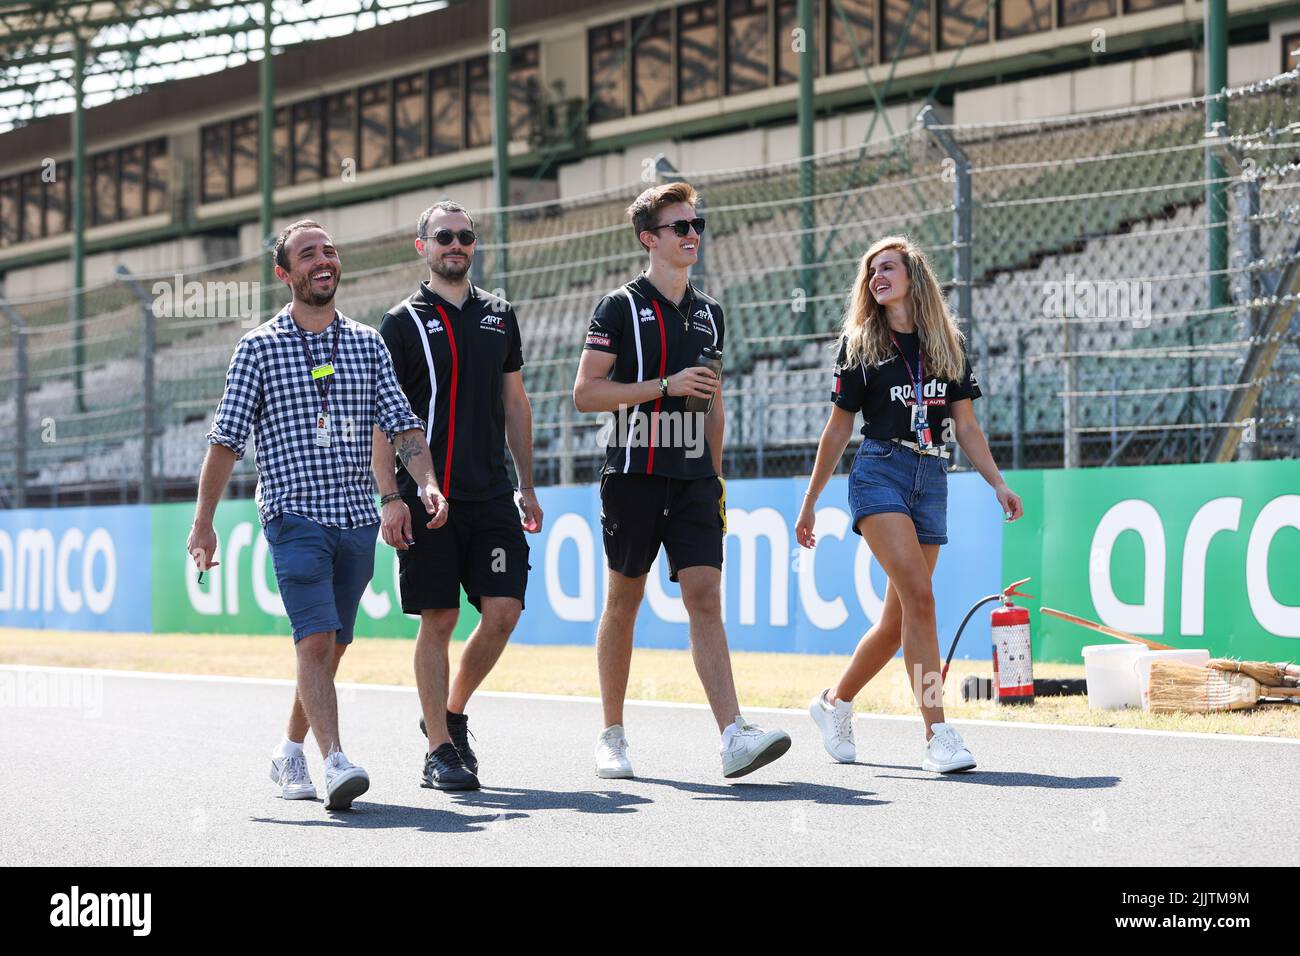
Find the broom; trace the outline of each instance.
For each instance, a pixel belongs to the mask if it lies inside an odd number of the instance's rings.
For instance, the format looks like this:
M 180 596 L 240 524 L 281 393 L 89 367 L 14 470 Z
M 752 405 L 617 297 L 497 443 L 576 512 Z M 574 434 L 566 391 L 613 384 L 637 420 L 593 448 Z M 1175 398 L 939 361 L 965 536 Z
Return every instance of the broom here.
M 1233 659 L 1213 659 L 1208 662 L 1207 666 L 1216 670 L 1244 674 L 1269 687 L 1297 686 L 1300 682 L 1300 667 L 1292 663 L 1282 662 L 1272 663 L 1268 662 L 1244 661 Z
M 1157 660 L 1151 666 L 1149 701 L 1151 711 L 1161 713 L 1209 713 L 1254 708 L 1262 697 L 1300 697 L 1300 688 L 1265 687 L 1247 674 L 1191 665 L 1184 662 Z
M 1094 622 L 1060 610 L 1040 606 L 1040 613 L 1049 615 L 1126 642 L 1144 646 L 1151 650 L 1174 650 L 1170 645 L 1163 644 Z

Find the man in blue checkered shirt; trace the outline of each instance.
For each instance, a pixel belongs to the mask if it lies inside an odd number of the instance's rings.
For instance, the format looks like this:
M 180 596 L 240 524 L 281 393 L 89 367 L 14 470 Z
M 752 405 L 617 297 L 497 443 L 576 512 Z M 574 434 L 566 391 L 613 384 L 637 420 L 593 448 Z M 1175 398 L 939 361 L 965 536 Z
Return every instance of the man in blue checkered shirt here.
M 212 524 L 214 512 L 251 430 L 254 434 L 259 479 L 255 498 L 275 568 L 280 594 L 292 626 L 297 658 L 297 691 L 285 737 L 272 756 L 272 776 L 286 799 L 316 799 L 302 748 L 308 728 L 313 731 L 325 762 L 327 809 L 345 809 L 370 786 L 366 771 L 348 761 L 340 748 L 334 674 L 351 639 L 360 598 L 372 575 L 379 524 L 370 478 L 372 432 L 376 426 L 386 434 L 419 489 L 430 528 L 440 527 L 447 519 L 447 504 L 436 479 L 422 421 L 414 414 L 396 380 L 389 352 L 379 333 L 340 314 L 333 303 L 342 267 L 332 240 L 317 222 L 302 220 L 287 226 L 274 245 L 275 275 L 292 289 L 293 301 L 276 316 L 244 336 L 237 345 L 208 439 L 209 447 L 200 478 L 196 516 L 187 547 L 200 571 L 216 566 L 217 537 Z

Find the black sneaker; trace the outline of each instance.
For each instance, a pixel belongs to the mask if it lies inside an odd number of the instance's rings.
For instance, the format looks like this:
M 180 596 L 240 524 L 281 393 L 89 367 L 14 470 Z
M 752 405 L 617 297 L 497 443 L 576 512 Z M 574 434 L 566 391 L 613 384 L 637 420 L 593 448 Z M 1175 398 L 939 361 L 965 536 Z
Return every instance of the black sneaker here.
M 479 766 L 477 758 L 469 743 L 468 718 L 466 714 L 458 714 L 447 711 L 447 722 L 448 732 L 465 765 L 472 773 L 477 774 Z
M 477 777 L 467 769 L 454 745 L 447 743 L 436 748 L 434 752 L 426 754 L 422 779 L 422 787 L 449 791 L 476 790 L 480 787 Z
M 448 731 L 453 743 L 460 754 L 465 765 L 471 773 L 477 774 L 479 764 L 476 756 L 469 744 L 468 739 L 467 714 L 458 714 L 448 711 L 447 716 Z M 421 733 L 427 737 L 427 731 L 424 719 L 420 717 L 419 724 Z

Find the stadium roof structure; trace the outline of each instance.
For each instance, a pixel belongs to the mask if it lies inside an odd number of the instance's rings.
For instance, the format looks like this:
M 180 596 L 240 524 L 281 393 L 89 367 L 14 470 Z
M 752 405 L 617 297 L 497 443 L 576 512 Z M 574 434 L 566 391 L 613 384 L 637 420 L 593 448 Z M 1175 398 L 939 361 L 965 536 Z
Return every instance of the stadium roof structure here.
M 269 19 L 272 51 L 362 30 L 465 2 L 453 0 L 234 0 L 0 0 L 0 132 L 22 125 L 38 117 L 74 111 L 79 78 L 85 107 L 129 96 L 170 80 L 213 72 L 261 58 Z

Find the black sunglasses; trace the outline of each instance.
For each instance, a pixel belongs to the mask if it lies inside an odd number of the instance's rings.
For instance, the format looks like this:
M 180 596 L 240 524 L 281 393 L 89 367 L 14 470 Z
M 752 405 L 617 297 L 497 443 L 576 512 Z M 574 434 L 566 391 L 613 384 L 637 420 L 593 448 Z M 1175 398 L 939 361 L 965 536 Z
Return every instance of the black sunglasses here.
M 689 220 L 684 219 L 651 227 L 649 231 L 657 231 L 661 229 L 671 227 L 678 237 L 685 237 L 688 233 L 689 229 L 694 228 L 696 234 L 702 236 L 705 230 L 706 221 L 702 216 Z
M 476 241 L 476 234 L 471 230 L 454 231 L 447 229 L 439 229 L 430 236 L 420 237 L 427 240 L 434 239 L 440 246 L 449 246 L 455 238 L 464 246 L 473 245 Z

